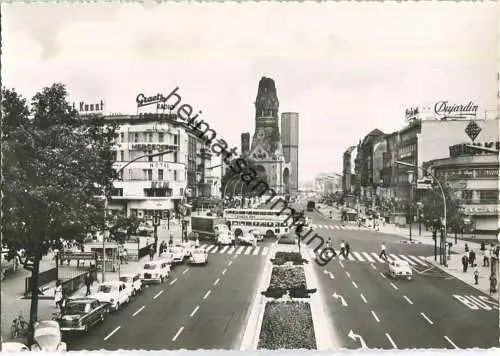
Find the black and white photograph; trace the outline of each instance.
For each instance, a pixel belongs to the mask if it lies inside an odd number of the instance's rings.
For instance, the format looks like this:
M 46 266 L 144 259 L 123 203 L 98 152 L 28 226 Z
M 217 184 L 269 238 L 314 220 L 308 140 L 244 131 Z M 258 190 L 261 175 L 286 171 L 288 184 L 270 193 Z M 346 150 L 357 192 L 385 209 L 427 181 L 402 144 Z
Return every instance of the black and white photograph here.
M 131 1 L 1 2 L 1 352 L 138 351 L 252 351 L 262 355 L 277 350 L 326 352 L 396 350 L 486 350 L 499 347 L 500 122 L 499 9 L 497 1 Z

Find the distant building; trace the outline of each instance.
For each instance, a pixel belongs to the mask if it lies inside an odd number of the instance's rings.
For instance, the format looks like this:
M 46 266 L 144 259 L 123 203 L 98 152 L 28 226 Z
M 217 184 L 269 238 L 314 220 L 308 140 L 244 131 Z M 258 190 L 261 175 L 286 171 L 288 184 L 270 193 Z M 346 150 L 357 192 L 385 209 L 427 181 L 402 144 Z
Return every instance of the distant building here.
M 353 177 L 355 180 L 354 169 L 354 159 L 356 155 L 356 146 L 351 146 L 344 152 L 343 157 L 343 166 L 342 191 L 348 194 L 353 192 Z
M 241 153 L 242 155 L 246 155 L 249 153 L 250 145 L 250 133 L 245 133 L 241 134 Z
M 281 140 L 283 149 L 283 153 L 286 163 L 290 163 L 290 191 L 292 194 L 298 192 L 298 181 L 299 153 L 298 155 L 299 147 L 299 114 L 288 112 L 281 114 Z
M 367 135 L 363 139 L 358 146 L 357 155 L 355 163 L 356 167 L 356 174 L 358 177 L 357 181 L 358 189 L 361 198 L 366 201 L 373 201 L 375 191 L 373 177 L 373 151 L 375 143 L 379 142 L 380 138 L 386 135 L 381 131 L 375 128 Z

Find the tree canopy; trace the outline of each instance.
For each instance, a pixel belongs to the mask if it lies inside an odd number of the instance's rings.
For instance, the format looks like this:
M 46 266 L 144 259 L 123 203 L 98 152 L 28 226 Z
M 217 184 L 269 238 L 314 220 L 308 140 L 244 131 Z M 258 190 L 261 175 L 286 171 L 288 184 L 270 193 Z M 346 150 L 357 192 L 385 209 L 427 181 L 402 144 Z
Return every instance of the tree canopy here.
M 440 220 L 443 216 L 444 208 L 442 195 L 437 185 L 433 189 L 428 191 L 422 200 L 422 204 L 423 219 L 426 224 L 433 227 L 438 228 L 441 226 Z M 453 190 L 446 185 L 442 185 L 446 199 L 447 217 L 447 227 L 456 230 L 462 226 L 464 218 L 464 213 L 460 206 L 460 200 L 455 195 Z
M 2 222 L 3 242 L 12 250 L 25 249 L 28 257 L 34 257 L 34 248 L 48 246 L 48 240 L 63 238 L 68 239 L 83 240 L 86 233 L 105 226 L 104 215 L 104 205 L 101 197 L 104 188 L 109 192 L 116 175 L 113 165 L 116 156 L 112 150 L 117 135 L 116 126 L 105 124 L 103 118 L 98 116 L 81 117 L 67 100 L 68 92 L 63 84 L 53 84 L 34 95 L 30 104 L 13 89 L 2 88 L 2 184 Z

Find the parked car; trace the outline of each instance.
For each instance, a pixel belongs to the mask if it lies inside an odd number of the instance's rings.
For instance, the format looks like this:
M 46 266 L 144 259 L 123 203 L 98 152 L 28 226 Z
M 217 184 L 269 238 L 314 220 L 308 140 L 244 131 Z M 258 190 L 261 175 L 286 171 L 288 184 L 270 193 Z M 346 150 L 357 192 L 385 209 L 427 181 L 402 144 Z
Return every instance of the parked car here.
M 389 273 L 391 277 L 396 278 L 401 277 L 410 280 L 414 277 L 413 276 L 412 270 L 408 262 L 399 260 L 397 261 L 393 261 L 389 262 Z
M 143 288 L 143 284 L 141 280 L 141 277 L 139 273 L 131 273 L 129 274 L 125 274 L 120 276 L 119 279 L 122 283 L 123 282 L 128 285 L 132 290 L 132 296 L 135 296 L 137 293 L 142 292 Z
M 172 255 L 172 264 L 178 264 L 183 263 L 184 260 L 186 256 L 186 251 L 184 247 L 180 245 L 175 245 L 169 249 L 169 251 Z
M 263 241 L 264 239 L 264 235 L 258 230 L 250 230 L 249 232 L 254 235 L 257 241 L 260 242 L 258 241 Z
M 31 351 L 58 352 L 64 352 L 68 349 L 66 343 L 62 341 L 62 336 L 61 332 L 60 327 L 57 321 L 51 320 L 43 320 L 45 321 L 36 322 L 34 325 L 34 330 L 33 339 L 35 342 L 31 347 Z
M 30 351 L 30 349 L 25 345 L 21 343 L 15 342 L 5 342 L 1 344 L 2 349 L 2 353 L 14 353 Z
M 109 311 L 109 303 L 102 303 L 98 300 L 93 298 L 77 298 L 68 300 L 68 301 L 62 311 L 62 314 L 58 320 L 60 326 L 60 330 L 64 332 L 67 331 L 87 332 L 89 328 L 100 322 L 104 321 Z
M 161 260 L 149 262 L 144 264 L 142 272 L 140 274 L 142 283 L 155 283 L 153 282 L 162 283 L 169 276 L 170 270 L 170 264 L 166 260 L 162 259 Z
M 117 311 L 121 305 L 129 303 L 132 293 L 131 288 L 127 286 L 124 282 L 116 281 L 112 281 L 108 282 L 105 282 L 99 285 L 98 292 L 90 296 L 102 303 L 109 303 L 110 308 L 115 311 Z
M 189 259 L 189 264 L 196 265 L 202 264 L 205 265 L 208 263 L 208 252 L 203 248 L 192 249 Z
M 247 245 L 251 245 L 255 244 L 257 240 L 256 241 L 255 235 L 249 232 L 246 232 L 239 236 L 238 237 L 238 242 L 241 244 Z
M 195 241 L 187 241 L 189 242 L 185 242 L 181 243 L 181 245 L 184 249 L 185 253 L 185 257 L 187 258 L 189 257 L 192 250 L 196 248 L 197 248 Z
M 230 245 L 234 244 L 235 239 L 234 235 L 231 231 L 227 230 L 224 230 L 220 232 L 217 238 L 217 241 L 219 245 Z

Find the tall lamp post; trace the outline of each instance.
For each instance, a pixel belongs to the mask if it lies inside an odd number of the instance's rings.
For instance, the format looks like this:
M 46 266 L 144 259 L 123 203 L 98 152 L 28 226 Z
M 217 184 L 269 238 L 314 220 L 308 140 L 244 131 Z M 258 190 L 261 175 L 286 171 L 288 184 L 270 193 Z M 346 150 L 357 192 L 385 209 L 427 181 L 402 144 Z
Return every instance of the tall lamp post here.
M 440 181 L 427 169 L 427 174 L 429 174 L 438 185 L 442 196 L 443 202 L 443 219 L 442 217 L 443 233 L 440 243 L 440 263 L 445 266 L 447 266 L 446 255 L 446 244 L 447 222 L 447 218 L 446 220 L 447 212 L 446 197 Z M 404 166 L 411 167 L 415 169 L 420 169 L 424 171 L 423 167 L 415 165 L 400 161 L 394 161 L 394 163 Z

